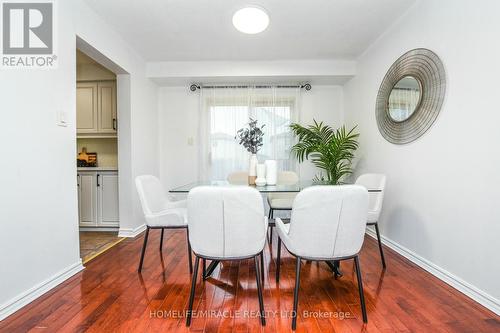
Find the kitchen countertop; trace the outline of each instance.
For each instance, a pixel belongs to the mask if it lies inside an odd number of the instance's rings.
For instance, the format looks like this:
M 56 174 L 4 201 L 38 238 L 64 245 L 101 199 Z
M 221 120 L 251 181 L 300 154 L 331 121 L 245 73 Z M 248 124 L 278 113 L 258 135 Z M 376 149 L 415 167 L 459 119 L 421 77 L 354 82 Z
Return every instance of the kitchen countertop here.
M 118 171 L 118 167 L 110 166 L 102 166 L 100 167 L 77 167 L 77 170 L 80 171 Z

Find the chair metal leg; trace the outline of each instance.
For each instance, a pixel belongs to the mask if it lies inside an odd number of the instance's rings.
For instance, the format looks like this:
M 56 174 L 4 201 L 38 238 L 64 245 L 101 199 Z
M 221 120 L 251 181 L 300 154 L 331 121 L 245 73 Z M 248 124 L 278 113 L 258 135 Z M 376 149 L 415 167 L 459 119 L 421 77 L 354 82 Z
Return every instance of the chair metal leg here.
M 339 260 L 335 260 L 334 263 L 334 270 L 335 278 L 342 277 L 343 275 L 342 271 L 340 269 L 340 262 Z
M 337 260 L 329 260 L 325 261 L 334 274 L 335 279 L 342 276 L 343 275 L 341 271 L 340 270 L 339 261 Z
M 206 259 L 203 258 L 202 260 L 203 266 L 203 280 L 205 280 L 206 274 Z
M 164 232 L 164 228 L 162 228 L 161 231 L 160 241 L 160 245 L 159 250 L 162 251 L 163 245 Z
M 150 228 L 148 227 L 147 226 L 146 231 L 144 238 L 144 241 L 142 249 L 140 261 L 138 269 L 139 274 L 142 270 L 142 269 L 144 258 L 146 247 L 148 239 L 149 233 Z
M 194 299 L 197 276 L 200 258 L 196 255 L 194 271 L 192 278 L 191 289 L 189 299 L 187 316 L 186 321 L 186 326 L 190 327 L 192 311 Z
M 272 244 L 272 242 L 273 236 L 272 238 L 273 230 L 273 226 L 270 226 L 269 229 L 269 243 Z M 270 208 L 269 215 L 269 219 L 272 219 L 274 216 L 274 209 Z
M 189 231 L 190 230 L 186 229 L 187 233 L 187 239 L 188 251 L 189 271 L 191 275 L 193 273 L 192 256 L 192 252 L 190 243 L 189 238 Z
M 260 270 L 262 282 L 263 284 L 265 279 L 264 272 L 264 259 L 263 250 L 260 255 Z
M 254 258 L 255 266 L 255 270 L 257 287 L 258 291 L 259 305 L 261 321 L 261 325 L 264 326 L 266 325 L 264 307 L 262 292 L 261 279 L 260 281 L 259 270 L 258 258 L 257 254 Z
M 355 263 L 357 278 L 360 300 L 362 312 L 363 320 L 364 323 L 367 323 L 367 318 L 366 307 L 363 288 L 362 279 L 359 262 L 359 257 L 357 256 L 353 258 Z
M 278 237 L 277 253 L 276 266 L 276 280 L 277 284 L 279 282 L 280 274 L 280 267 L 281 249 L 281 240 L 279 236 Z
M 377 236 L 378 244 L 381 257 L 382 264 L 384 269 L 386 268 L 385 258 L 384 256 L 383 249 L 382 245 L 381 238 L 378 226 L 378 222 L 374 224 Z
M 296 324 L 298 312 L 297 313 L 298 307 L 298 296 L 300 285 L 300 276 L 301 258 L 297 256 L 296 261 L 296 277 L 294 293 L 293 309 L 292 316 L 292 330 L 296 330 Z
M 272 215 L 271 211 L 272 213 L 272 208 L 270 208 L 269 211 L 268 216 L 268 220 L 270 220 Z M 272 228 L 270 227 L 270 225 L 268 229 Z M 271 239 L 270 237 L 269 240 Z

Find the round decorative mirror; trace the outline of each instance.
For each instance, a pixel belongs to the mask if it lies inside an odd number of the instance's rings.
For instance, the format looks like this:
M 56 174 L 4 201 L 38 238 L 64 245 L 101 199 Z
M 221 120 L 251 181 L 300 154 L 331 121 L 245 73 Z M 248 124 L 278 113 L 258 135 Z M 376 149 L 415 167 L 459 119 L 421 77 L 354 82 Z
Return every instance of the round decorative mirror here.
M 387 110 L 390 118 L 396 122 L 401 122 L 406 120 L 411 117 L 420 104 L 422 95 L 422 87 L 420 81 L 412 76 L 405 76 L 398 81 L 394 86 L 389 96 Z
M 422 135 L 432 126 L 440 111 L 445 96 L 446 84 L 444 67 L 438 56 L 433 52 L 427 49 L 414 49 L 402 55 L 389 69 L 382 82 L 377 96 L 376 109 L 377 124 L 380 132 L 387 141 L 397 144 L 404 144 L 414 141 Z

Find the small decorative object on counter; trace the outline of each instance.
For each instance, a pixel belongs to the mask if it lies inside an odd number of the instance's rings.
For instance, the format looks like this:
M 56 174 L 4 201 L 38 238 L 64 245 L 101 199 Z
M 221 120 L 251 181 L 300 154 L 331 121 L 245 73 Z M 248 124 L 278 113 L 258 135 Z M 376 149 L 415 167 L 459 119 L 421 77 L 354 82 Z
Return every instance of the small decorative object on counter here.
M 250 185 L 255 185 L 255 180 L 257 177 L 256 171 L 256 167 L 258 163 L 258 160 L 256 155 L 263 145 L 263 138 L 264 134 L 263 129 L 265 125 L 259 127 L 257 124 L 257 120 L 250 118 L 250 120 L 247 127 L 242 128 L 236 133 L 235 139 L 239 139 L 239 144 L 241 145 L 251 154 L 249 162 L 249 177 L 248 175 Z
M 266 168 L 265 164 L 257 164 L 256 170 L 257 172 L 257 177 L 255 181 L 255 184 L 258 186 L 265 186 L 266 184 L 266 177 L 265 179 L 266 172 Z
M 266 177 L 266 181 L 267 185 L 276 185 L 277 183 L 277 161 L 275 160 L 267 160 L 265 161 L 266 171 L 265 170 Z
M 97 165 L 97 153 L 93 152 L 94 153 L 88 153 L 86 147 L 82 147 L 82 152 L 79 153 L 77 159 L 77 166 L 80 167 L 96 167 Z

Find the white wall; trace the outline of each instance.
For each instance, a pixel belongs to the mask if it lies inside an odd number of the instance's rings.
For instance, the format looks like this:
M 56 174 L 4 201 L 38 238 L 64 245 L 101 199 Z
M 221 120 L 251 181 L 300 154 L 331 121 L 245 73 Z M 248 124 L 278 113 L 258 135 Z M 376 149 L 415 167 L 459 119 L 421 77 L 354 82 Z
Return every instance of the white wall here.
M 162 87 L 159 91 L 159 114 L 160 170 L 160 177 L 166 189 L 192 182 L 198 180 L 198 152 L 196 144 L 198 135 L 197 126 L 198 126 L 199 94 L 191 92 L 187 86 L 179 87 Z M 189 145 L 187 139 L 192 138 L 193 144 Z
M 442 1 L 423 0 L 419 2 L 385 34 L 370 47 L 358 61 L 358 75 L 345 86 L 345 109 L 348 123 L 359 125 L 362 157 L 358 172 L 380 172 L 388 175 L 387 189 L 381 221 L 381 232 L 388 240 L 411 251 L 426 264 L 437 269 L 451 283 L 498 313 L 500 308 L 500 262 L 497 257 L 500 252 L 500 228 L 498 207 L 500 202 L 500 155 L 497 150 L 500 142 L 498 100 L 498 77 L 500 73 L 500 46 L 498 42 L 500 2 L 491 0 L 478 2 L 450 0 Z M 440 56 L 446 68 L 448 85 L 446 99 L 440 115 L 434 125 L 423 137 L 408 145 L 393 145 L 384 140 L 378 130 L 375 117 L 375 101 L 379 86 L 387 70 L 396 59 L 406 51 L 420 47 L 430 48 Z
M 159 124 L 161 165 L 160 169 L 161 179 L 167 189 L 195 181 L 198 177 L 198 156 L 196 143 L 198 131 L 199 93 L 189 91 L 188 86 L 166 87 L 160 88 L 159 99 L 160 119 Z M 314 85 L 311 91 L 302 92 L 301 122 L 307 124 L 312 123 L 312 119 L 321 120 L 328 124 L 336 126 L 343 124 L 343 97 L 342 86 L 328 86 Z M 306 162 L 300 169 L 302 179 L 312 178 L 317 171 Z M 188 144 L 188 138 L 193 138 L 193 145 Z
M 262 61 L 181 61 L 151 62 L 147 64 L 147 76 L 162 85 L 175 86 L 188 85 L 194 82 L 208 83 L 247 82 L 253 83 L 257 82 L 274 83 L 305 82 L 310 82 L 314 84 L 331 85 L 341 85 L 356 74 L 356 64 L 354 60 L 336 59 L 317 59 L 315 60 L 284 60 Z
M 120 114 L 120 141 L 132 143 L 123 147 L 124 155 L 119 160 L 129 165 L 120 166 L 120 176 L 129 179 L 140 172 L 158 174 L 157 133 L 157 87 L 145 77 L 145 64 L 101 18 L 97 16 L 80 0 L 57 2 L 58 69 L 49 70 L 5 70 L 0 73 L 1 122 L 4 126 L 0 132 L 1 150 L 5 159 L 0 168 L 0 295 L 0 320 L 81 268 L 78 237 L 76 170 L 76 112 L 75 108 L 76 76 L 76 35 L 80 36 L 129 73 L 131 106 Z M 137 200 L 120 197 L 120 204 L 129 209 L 128 214 L 121 214 L 121 223 L 126 227 L 133 229 L 143 223 L 139 213 Z M 56 126 L 56 113 L 60 109 L 69 113 L 69 127 Z M 119 193 L 135 193 L 131 183 Z

